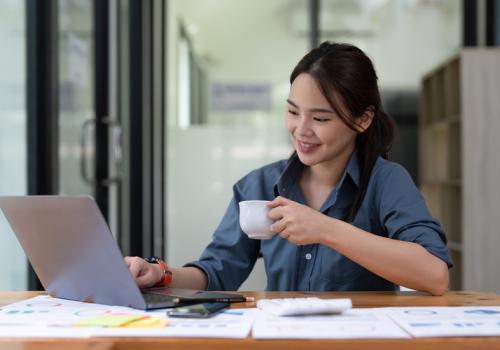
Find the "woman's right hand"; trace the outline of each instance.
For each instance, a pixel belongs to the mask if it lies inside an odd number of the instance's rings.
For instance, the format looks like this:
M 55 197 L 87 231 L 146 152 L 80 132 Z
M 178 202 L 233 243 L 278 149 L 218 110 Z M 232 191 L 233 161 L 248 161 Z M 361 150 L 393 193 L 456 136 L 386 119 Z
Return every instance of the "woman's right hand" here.
M 153 264 L 149 263 L 142 258 L 138 257 L 130 257 L 128 256 L 124 258 L 128 268 L 133 277 L 140 288 L 145 288 L 153 286 L 159 281 L 163 278 L 163 272 L 158 264 Z

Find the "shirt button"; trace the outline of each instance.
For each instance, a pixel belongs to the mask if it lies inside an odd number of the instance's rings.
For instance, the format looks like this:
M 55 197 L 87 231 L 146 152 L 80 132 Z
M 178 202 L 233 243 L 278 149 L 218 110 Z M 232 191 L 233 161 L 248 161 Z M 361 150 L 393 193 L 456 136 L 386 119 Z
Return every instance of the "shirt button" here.
M 308 254 L 305 254 L 305 259 L 307 260 L 311 260 L 312 256 L 310 253 L 306 253 Z

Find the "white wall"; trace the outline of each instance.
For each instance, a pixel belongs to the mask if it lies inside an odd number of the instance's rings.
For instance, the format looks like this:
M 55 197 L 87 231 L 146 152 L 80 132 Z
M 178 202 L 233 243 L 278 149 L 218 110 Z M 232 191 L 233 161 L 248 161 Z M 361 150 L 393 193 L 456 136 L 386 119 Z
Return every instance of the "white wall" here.
M 221 126 L 212 127 L 195 127 L 184 130 L 175 130 L 168 133 L 169 143 L 168 156 L 169 160 L 167 180 L 168 196 L 168 216 L 167 259 L 172 266 L 181 266 L 187 262 L 197 259 L 210 240 L 226 209 L 232 196 L 232 185 L 247 172 L 262 165 L 289 156 L 292 150 L 288 143 L 288 137 L 285 133 L 267 128 L 229 128 Z M 242 289 L 253 290 L 263 290 L 266 284 L 263 267 L 260 263 L 251 283 L 247 283 Z
M 360 45 L 374 61 L 382 88 L 391 90 L 404 89 L 415 90 L 419 89 L 421 77 L 447 58 L 456 53 L 461 45 L 461 1 L 436 1 L 432 2 L 414 1 L 415 5 L 411 5 L 411 1 L 392 1 L 376 11 L 377 20 L 380 25 L 374 40 L 365 40 L 365 45 Z M 420 2 L 422 6 L 417 6 Z

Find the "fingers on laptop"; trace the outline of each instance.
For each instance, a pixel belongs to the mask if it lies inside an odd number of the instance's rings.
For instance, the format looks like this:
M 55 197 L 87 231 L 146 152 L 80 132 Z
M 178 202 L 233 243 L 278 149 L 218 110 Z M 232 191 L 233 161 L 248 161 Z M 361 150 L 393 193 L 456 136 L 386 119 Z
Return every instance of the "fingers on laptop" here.
M 143 286 L 142 283 L 147 282 L 143 280 L 145 280 L 148 275 L 148 270 L 150 270 L 149 265 L 144 259 L 137 257 L 125 257 L 125 261 L 128 268 L 131 274 L 136 281 L 139 286 Z
M 155 282 L 154 275 L 153 271 L 148 271 L 146 274 L 138 276 L 136 279 L 136 281 L 140 288 L 141 287 L 149 287 L 153 286 Z

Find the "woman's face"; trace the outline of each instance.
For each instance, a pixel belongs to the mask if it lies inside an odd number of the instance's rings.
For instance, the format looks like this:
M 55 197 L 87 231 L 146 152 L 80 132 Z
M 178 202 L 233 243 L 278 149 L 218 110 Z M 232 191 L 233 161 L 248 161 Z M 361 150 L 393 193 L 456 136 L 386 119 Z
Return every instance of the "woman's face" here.
M 311 75 L 302 72 L 293 82 L 290 90 L 286 115 L 286 126 L 289 132 L 295 149 L 301 162 L 309 167 L 320 164 L 327 165 L 340 160 L 346 161 L 354 149 L 355 145 L 356 132 L 346 125 L 329 104 Z

